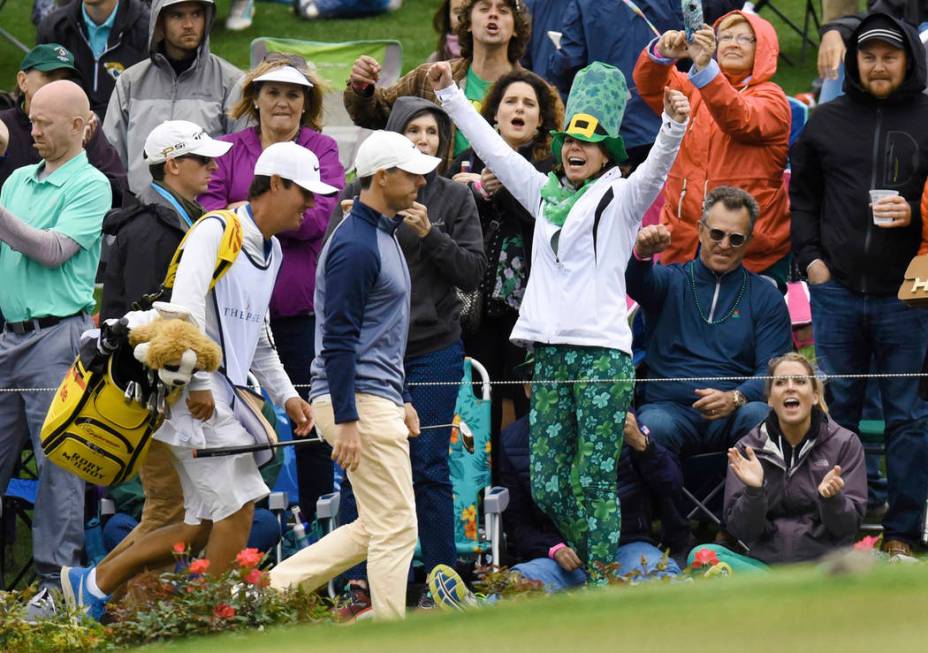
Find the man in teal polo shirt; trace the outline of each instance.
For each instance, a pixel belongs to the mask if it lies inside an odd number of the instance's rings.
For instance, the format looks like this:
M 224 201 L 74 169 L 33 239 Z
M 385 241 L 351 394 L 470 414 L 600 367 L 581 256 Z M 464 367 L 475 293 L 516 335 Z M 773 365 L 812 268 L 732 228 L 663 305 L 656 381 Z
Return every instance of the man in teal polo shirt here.
M 4 489 L 27 436 L 31 438 L 39 468 L 39 483 L 33 521 L 33 556 L 42 591 L 34 600 L 36 606 L 49 597 L 47 590 L 57 586 L 60 566 L 79 564 L 83 545 L 84 482 L 59 467 L 45 463 L 39 442 L 41 428 L 53 394 L 29 388 L 56 388 L 76 356 L 81 333 L 92 326 L 89 316 L 94 307 L 94 279 L 100 252 L 102 219 L 111 206 L 111 191 L 106 177 L 89 163 L 82 147 L 84 128 L 91 114 L 87 96 L 75 82 L 60 79 L 44 86 L 34 94 L 29 111 L 34 143 L 43 159 L 37 164 L 15 169 L 0 191 L 0 311 L 6 319 L 0 338 L 0 378 L 4 387 L 23 390 L 0 393 L 0 486 Z

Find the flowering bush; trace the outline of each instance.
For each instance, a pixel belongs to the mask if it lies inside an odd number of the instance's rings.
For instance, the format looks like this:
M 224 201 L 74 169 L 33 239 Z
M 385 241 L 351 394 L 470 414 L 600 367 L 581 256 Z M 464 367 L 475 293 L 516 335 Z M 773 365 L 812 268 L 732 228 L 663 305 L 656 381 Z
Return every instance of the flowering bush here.
M 176 563 L 174 573 L 160 574 L 148 573 L 140 575 L 130 582 L 125 597 L 108 606 L 107 613 L 113 619 L 107 631 L 112 643 L 119 646 L 135 646 L 156 641 L 219 632 L 256 629 L 279 624 L 330 622 L 330 607 L 324 599 L 298 588 L 281 591 L 270 589 L 267 573 L 258 568 L 264 557 L 257 549 L 246 549 L 238 554 L 231 569 L 221 575 L 205 575 L 210 563 L 204 559 L 189 560 L 189 550 L 183 545 L 175 545 L 173 550 Z
M 36 587 L 32 586 L 22 591 L 4 592 L 0 591 L 0 650 L 19 653 L 50 653 L 95 651 L 100 650 L 106 645 L 106 632 L 104 627 L 94 622 L 86 623 L 79 620 L 76 613 L 59 604 L 59 611 L 51 617 L 32 624 L 26 622 L 26 605 L 35 592 Z

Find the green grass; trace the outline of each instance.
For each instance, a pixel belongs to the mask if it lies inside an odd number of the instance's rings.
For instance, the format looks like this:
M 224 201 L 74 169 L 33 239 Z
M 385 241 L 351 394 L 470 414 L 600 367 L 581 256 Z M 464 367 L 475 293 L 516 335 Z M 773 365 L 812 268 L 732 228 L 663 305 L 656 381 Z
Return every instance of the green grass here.
M 866 652 L 877 650 L 924 650 L 924 589 L 928 581 L 928 566 L 887 566 L 863 575 L 830 577 L 813 568 L 780 569 L 777 573 L 752 577 L 742 576 L 670 586 L 656 585 L 585 592 L 493 606 L 466 614 L 413 614 L 406 622 L 387 624 L 365 623 L 349 627 L 315 626 L 276 629 L 245 635 L 190 640 L 174 645 L 143 648 L 146 653 L 232 653 L 261 652 L 288 653 L 322 651 L 329 653 L 364 653 L 432 651 L 471 653 L 475 651 L 553 653 L 588 651 L 659 651 L 769 653 L 817 651 Z
M 229 0 L 219 0 L 219 17 L 212 35 L 212 50 L 242 68 L 248 67 L 250 41 L 260 35 L 326 41 L 393 38 L 402 42 L 404 53 L 404 69 L 408 70 L 425 60 L 433 50 L 436 39 L 431 26 L 431 18 L 439 0 L 404 0 L 402 8 L 397 12 L 367 19 L 306 21 L 296 19 L 287 5 L 262 2 L 258 4 L 253 26 L 248 30 L 236 33 L 225 31 L 223 23 L 229 4 Z M 0 13 L 0 25 L 28 45 L 35 42 L 35 30 L 30 21 L 31 0 L 9 0 Z M 815 74 L 815 54 L 807 52 L 805 65 L 790 66 L 782 62 L 776 79 L 789 94 L 807 90 Z M 5 39 L 0 39 L 0 87 L 12 88 L 22 53 Z M 781 50 L 798 63 L 800 40 L 767 10 L 761 14 L 772 21 L 781 38 Z M 782 0 L 778 4 L 795 22 L 802 24 L 803 0 Z

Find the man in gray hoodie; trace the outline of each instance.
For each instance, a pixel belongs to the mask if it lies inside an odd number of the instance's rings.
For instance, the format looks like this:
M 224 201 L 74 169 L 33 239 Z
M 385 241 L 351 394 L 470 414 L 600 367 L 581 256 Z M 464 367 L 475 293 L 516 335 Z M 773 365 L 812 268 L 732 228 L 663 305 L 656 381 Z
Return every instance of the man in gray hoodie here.
M 202 127 L 212 137 L 233 131 L 228 111 L 238 96 L 237 83 L 242 75 L 241 71 L 209 51 L 209 33 L 214 22 L 216 10 L 214 0 L 153 0 L 149 30 L 149 58 L 132 66 L 120 75 L 110 99 L 103 125 L 104 134 L 117 151 L 127 172 L 130 190 L 137 195 L 152 182 L 147 163 L 142 156 L 145 139 L 154 128 L 166 119 L 187 120 Z

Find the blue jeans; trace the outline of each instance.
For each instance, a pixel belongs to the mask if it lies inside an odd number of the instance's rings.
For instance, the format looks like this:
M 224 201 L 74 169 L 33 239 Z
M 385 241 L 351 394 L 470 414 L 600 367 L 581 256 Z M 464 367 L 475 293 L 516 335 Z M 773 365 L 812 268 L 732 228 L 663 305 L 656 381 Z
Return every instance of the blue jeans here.
M 410 440 L 410 452 L 422 562 L 427 572 L 439 564 L 454 565 L 457 558 L 454 530 L 454 514 L 449 464 L 448 460 L 451 432 L 450 428 L 424 430 L 419 437 Z M 430 381 L 460 382 L 463 376 L 463 346 L 459 341 L 446 348 L 404 360 L 407 384 Z M 421 426 L 426 427 L 439 424 L 449 424 L 453 418 L 460 385 L 424 386 L 410 385 L 413 406 L 417 409 Z M 349 483 L 343 481 L 339 524 L 351 523 L 357 516 L 356 502 Z M 366 574 L 363 563 L 344 574 L 349 578 L 365 578 Z
M 854 293 L 835 280 L 810 286 L 814 334 L 819 365 L 826 374 L 868 373 L 872 355 L 881 373 L 920 373 L 928 347 L 928 313 L 910 308 L 893 296 L 873 296 Z M 918 396 L 918 378 L 878 378 L 886 430 L 886 454 L 889 509 L 883 521 L 885 539 L 900 539 L 914 545 L 918 540 L 928 489 L 928 404 Z M 867 379 L 833 379 L 828 382 L 830 414 L 842 426 L 856 432 L 865 401 Z
M 296 390 L 305 400 L 308 396 L 311 364 L 314 357 L 314 339 L 315 319 L 312 314 L 271 319 L 270 324 L 278 354 L 291 383 L 303 386 Z M 295 447 L 299 495 L 298 500 L 304 519 L 311 523 L 315 517 L 316 503 L 319 497 L 333 491 L 334 464 L 331 459 L 331 447 L 324 441 Z M 291 503 L 297 502 L 297 497 L 289 497 Z
M 636 570 L 645 575 L 653 573 L 654 578 L 678 575 L 681 569 L 672 558 L 668 558 L 666 570 L 654 572 L 663 555 L 661 551 L 648 542 L 632 542 L 618 547 L 615 561 L 620 565 L 618 573 L 624 575 Z M 545 557 L 535 559 L 513 566 L 512 571 L 517 572 L 527 579 L 542 581 L 547 592 L 555 592 L 584 585 L 586 581 L 586 574 L 580 569 L 569 572 L 562 569 L 554 560 Z M 642 565 L 642 558 L 646 560 Z
M 638 412 L 638 422 L 649 427 L 651 439 L 681 456 L 688 456 L 701 453 L 716 452 L 724 452 L 743 436 L 765 419 L 770 411 L 766 403 L 758 402 L 749 402 L 725 419 L 711 420 L 705 419 L 696 409 L 673 402 L 655 402 L 641 406 Z

